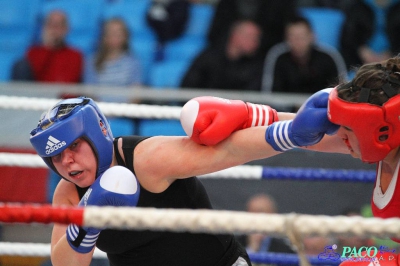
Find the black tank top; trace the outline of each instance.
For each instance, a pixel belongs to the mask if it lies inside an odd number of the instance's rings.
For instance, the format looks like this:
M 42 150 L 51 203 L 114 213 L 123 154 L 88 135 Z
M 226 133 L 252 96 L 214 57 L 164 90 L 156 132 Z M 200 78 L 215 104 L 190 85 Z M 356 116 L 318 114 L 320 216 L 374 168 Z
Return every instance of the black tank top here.
M 237 260 L 239 256 L 245 259 L 250 266 L 251 264 L 246 251 L 232 235 L 179 233 L 162 231 L 138 230 L 107 230 L 102 231 L 97 241 L 97 247 L 107 253 L 111 266 L 217 266 L 230 266 Z M 138 207 L 201 209 L 212 209 L 211 204 L 205 189 L 197 177 L 175 180 L 163 193 L 152 193 L 146 190 L 141 185 Z M 133 166 L 133 151 L 138 143 L 146 137 L 130 136 L 123 138 L 123 151 L 126 163 L 122 159 L 116 147 L 117 139 L 113 142 L 118 164 L 126 167 L 135 173 Z M 80 199 L 87 189 L 77 187 Z

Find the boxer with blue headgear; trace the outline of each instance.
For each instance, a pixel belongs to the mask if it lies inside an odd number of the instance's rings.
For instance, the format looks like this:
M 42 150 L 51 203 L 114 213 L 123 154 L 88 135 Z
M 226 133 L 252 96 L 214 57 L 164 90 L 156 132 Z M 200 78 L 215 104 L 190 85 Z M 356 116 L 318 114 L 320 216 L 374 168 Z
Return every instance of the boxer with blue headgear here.
M 51 157 L 60 154 L 78 138 L 84 138 L 91 146 L 96 156 L 98 163 L 96 177 L 108 169 L 111 165 L 113 153 L 113 136 L 108 121 L 97 105 L 92 99 L 85 97 L 67 99 L 59 102 L 47 112 L 42 115 L 36 128 L 31 131 L 30 141 L 33 146 L 39 155 L 51 169 L 58 173 L 52 162 Z
M 250 161 L 278 154 L 264 141 L 265 129 L 251 126 L 250 131 L 235 131 L 236 137 L 225 140 L 223 145 L 218 145 L 212 148 L 193 142 L 190 138 L 183 136 L 125 136 L 113 138 L 108 122 L 95 103 L 89 98 L 82 97 L 61 101 L 42 116 L 37 127 L 32 131 L 30 140 L 33 146 L 49 167 L 64 177 L 58 183 L 53 195 L 53 205 L 58 206 L 136 206 L 148 208 L 195 209 L 211 209 L 212 205 L 205 189 L 196 175 L 211 173 Z M 245 249 L 235 238 L 233 234 L 208 234 L 194 235 L 188 231 L 172 236 L 170 232 L 159 231 L 155 232 L 118 229 L 110 229 L 80 227 L 74 224 L 67 225 L 55 223 L 53 228 L 51 246 L 51 259 L 53 265 L 90 265 L 95 246 L 106 253 L 111 265 L 190 265 L 194 266 L 213 265 L 251 265 L 250 259 Z M 242 126 L 258 121 L 267 122 L 274 119 L 263 119 L 264 115 L 270 114 L 275 118 L 275 112 L 262 108 L 253 108 L 252 113 L 247 110 L 248 105 L 244 104 Z M 153 256 L 156 249 L 158 256 Z
M 97 168 L 93 183 L 88 188 L 80 188 L 86 192 L 78 206 L 94 205 L 99 206 L 136 206 L 140 193 L 140 186 L 134 174 L 127 168 L 120 166 L 112 166 L 113 152 L 113 136 L 107 120 L 93 100 L 86 97 L 75 98 L 63 100 L 59 102 L 47 112 L 42 115 L 36 128 L 31 131 L 31 136 L 30 141 L 40 157 L 44 160 L 47 165 L 66 180 L 69 181 L 66 177 L 61 175 L 57 169 L 54 157 L 65 152 L 71 146 L 80 138 L 84 139 L 90 145 L 97 160 Z M 75 251 L 79 253 L 91 253 L 102 230 L 97 228 L 87 227 L 80 227 L 74 224 L 70 224 L 66 230 L 66 238 L 70 247 Z

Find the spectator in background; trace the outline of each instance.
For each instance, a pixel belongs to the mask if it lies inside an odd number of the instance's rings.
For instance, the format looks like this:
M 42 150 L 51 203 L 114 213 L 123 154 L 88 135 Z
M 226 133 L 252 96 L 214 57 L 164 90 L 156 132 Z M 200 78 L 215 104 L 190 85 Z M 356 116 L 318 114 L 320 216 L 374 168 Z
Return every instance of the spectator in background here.
M 284 27 L 287 21 L 287 20 L 296 15 L 296 0 L 281 0 L 277 1 L 263 0 L 220 0 L 217 5 L 214 17 L 209 30 L 208 38 L 209 42 L 213 45 L 224 43 L 228 36 L 226 35 L 234 22 L 240 20 L 251 20 L 260 25 L 263 34 L 259 51 L 260 56 L 264 58 L 269 48 L 278 43 L 283 41 L 284 37 Z
M 260 233 L 255 233 L 247 235 L 245 246 L 248 252 L 267 252 L 290 253 L 295 253 L 291 247 L 288 239 L 273 237 L 268 236 Z M 248 212 L 255 213 L 261 213 L 272 214 L 277 213 L 277 208 L 275 200 L 270 196 L 266 194 L 258 194 L 253 196 L 248 200 L 246 208 Z
M 395 55 L 400 52 L 400 21 L 399 12 L 400 14 L 400 2 L 397 0 L 359 0 L 349 8 L 346 14 L 346 19 L 343 25 L 341 40 L 341 52 L 346 62 L 348 68 L 358 66 L 362 64 L 377 62 L 385 60 Z
M 278 44 L 271 48 L 266 57 L 263 72 L 262 91 L 267 92 L 313 93 L 318 91 L 322 88 L 329 87 L 332 83 L 336 82 L 339 75 L 346 75 L 347 71 L 343 59 L 339 53 L 332 48 L 327 49 L 315 44 L 313 31 L 309 21 L 302 17 L 297 17 L 289 21 L 285 29 L 285 42 Z
M 226 44 L 222 46 L 211 46 L 207 48 L 195 59 L 182 80 L 181 87 L 188 88 L 217 89 L 240 90 L 248 90 L 259 91 L 261 87 L 262 62 L 256 54 L 259 48 L 262 33 L 260 28 L 256 23 L 247 20 L 245 21 L 239 21 L 234 23 L 231 28 L 229 38 Z
M 152 3 L 150 7 L 147 12 L 146 17 L 147 22 L 151 28 L 155 31 L 157 38 L 158 44 L 156 54 L 156 61 L 163 60 L 164 56 L 164 47 L 167 42 L 181 36 L 185 29 L 188 21 L 189 13 L 190 2 L 186 0 L 152 0 Z
M 125 21 L 119 18 L 112 18 L 104 22 L 99 43 L 99 47 L 95 53 L 86 58 L 85 62 L 83 79 L 85 84 L 106 86 L 116 87 L 126 88 L 127 92 L 130 86 L 141 85 L 143 82 L 143 75 L 141 63 L 130 51 L 130 33 Z M 110 121 L 113 126 L 114 133 L 118 135 L 123 135 L 130 134 L 125 131 L 135 130 L 136 119 L 121 117 L 110 117 Z M 100 95 L 96 98 L 100 101 L 124 103 L 131 103 L 134 102 L 125 95 Z M 135 100 L 136 104 L 140 100 Z
M 81 52 L 70 47 L 66 43 L 66 37 L 69 29 L 67 16 L 63 11 L 56 10 L 51 12 L 46 16 L 41 34 L 41 44 L 30 47 L 27 52 L 26 57 L 16 62 L 12 71 L 12 79 L 17 80 L 32 80 L 42 82 L 77 83 L 81 82 L 83 60 Z
M 86 59 L 84 71 L 84 83 L 89 84 L 120 86 L 138 85 L 142 84 L 142 72 L 140 63 L 129 50 L 130 49 L 129 40 L 130 40 L 129 31 L 124 21 L 118 18 L 114 18 L 105 22 L 100 42 L 99 47 L 95 54 Z

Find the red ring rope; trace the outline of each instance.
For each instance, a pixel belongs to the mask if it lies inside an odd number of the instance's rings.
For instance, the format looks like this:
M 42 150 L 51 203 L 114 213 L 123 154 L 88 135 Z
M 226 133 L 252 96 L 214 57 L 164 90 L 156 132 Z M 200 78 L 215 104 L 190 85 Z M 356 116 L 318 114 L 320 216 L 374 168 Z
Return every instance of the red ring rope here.
M 16 222 L 25 223 L 30 223 L 34 222 L 43 223 L 55 223 L 68 224 L 72 223 L 76 224 L 80 226 L 83 224 L 83 208 L 63 207 L 54 207 L 50 205 L 7 204 L 2 204 L 0 207 L 0 222 L 12 223 Z

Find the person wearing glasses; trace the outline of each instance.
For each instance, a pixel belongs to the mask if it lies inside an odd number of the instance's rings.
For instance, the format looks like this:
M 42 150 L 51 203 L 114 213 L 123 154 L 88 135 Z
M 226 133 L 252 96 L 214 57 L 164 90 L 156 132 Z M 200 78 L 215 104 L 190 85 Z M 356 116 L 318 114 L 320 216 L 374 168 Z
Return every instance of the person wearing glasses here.
M 198 144 L 185 136 L 157 136 L 151 137 L 133 136 L 113 137 L 107 119 L 93 100 L 85 97 L 62 100 L 47 112 L 42 115 L 36 128 L 31 131 L 30 141 L 38 154 L 52 170 L 62 177 L 55 190 L 53 198 L 53 206 L 132 206 L 160 208 L 193 209 L 208 209 L 212 208 L 209 198 L 201 182 L 195 176 L 209 173 L 278 154 L 265 140 L 265 127 L 254 127 L 260 125 L 268 125 L 279 119 L 283 120 L 289 118 L 287 113 L 279 113 L 267 106 L 210 97 L 203 104 L 218 106 L 222 113 L 213 115 L 235 114 L 234 119 L 229 119 L 219 134 L 232 135 L 224 141 L 213 147 Z M 137 231 L 104 229 L 55 224 L 53 228 L 51 240 L 51 259 L 53 265 L 90 265 L 95 246 L 106 253 L 112 266 L 128 265 L 189 265 L 193 266 L 216 265 L 227 266 L 252 265 L 246 252 L 232 234 L 216 234 L 156 231 Z M 247 128 L 230 134 L 240 128 Z M 186 117 L 189 123 L 192 117 Z

